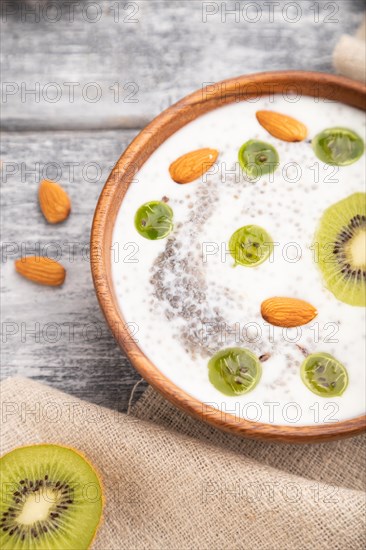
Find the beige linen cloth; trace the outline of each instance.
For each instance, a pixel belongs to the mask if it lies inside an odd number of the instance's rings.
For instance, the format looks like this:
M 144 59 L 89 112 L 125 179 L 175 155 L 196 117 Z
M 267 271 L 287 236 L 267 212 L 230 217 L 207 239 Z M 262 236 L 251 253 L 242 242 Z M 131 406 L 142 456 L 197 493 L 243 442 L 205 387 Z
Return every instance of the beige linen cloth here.
M 72 446 L 83 452 L 99 470 L 104 485 L 106 500 L 104 520 L 93 546 L 94 550 L 214 550 L 257 549 L 261 550 L 312 549 L 365 549 L 365 471 L 366 457 L 364 436 L 336 442 L 312 445 L 284 445 L 241 439 L 220 432 L 189 417 L 173 407 L 151 388 L 146 391 L 129 416 L 96 406 L 29 380 L 14 378 L 1 383 L 1 451 L 6 452 L 20 445 L 44 442 L 53 442 Z
M 343 35 L 335 48 L 333 56 L 333 62 L 337 72 L 350 78 L 364 82 L 366 82 L 366 16 L 364 22 L 358 30 L 355 36 Z

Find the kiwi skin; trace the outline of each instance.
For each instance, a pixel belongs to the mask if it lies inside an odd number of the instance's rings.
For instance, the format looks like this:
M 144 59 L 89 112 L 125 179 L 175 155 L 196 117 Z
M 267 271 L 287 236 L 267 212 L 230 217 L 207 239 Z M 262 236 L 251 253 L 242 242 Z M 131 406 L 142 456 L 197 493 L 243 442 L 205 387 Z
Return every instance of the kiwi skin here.
M 338 300 L 353 306 L 366 306 L 366 267 L 363 257 L 358 265 L 352 265 L 352 240 L 358 237 L 362 245 L 363 239 L 366 232 L 366 193 L 358 192 L 330 206 L 323 214 L 314 238 L 314 244 L 319 251 L 318 264 L 323 276 L 326 287 L 331 291 Z
M 98 520 L 88 542 L 87 547 L 83 546 L 77 546 L 71 550 L 85 550 L 91 548 L 92 545 L 96 537 L 98 531 L 104 519 L 103 512 L 105 505 L 104 487 L 102 482 L 100 473 L 85 455 L 76 448 L 62 444 L 46 442 L 48 443 L 36 443 L 17 447 L 6 453 L 0 457 L 0 462 L 10 456 L 16 451 L 36 449 L 37 448 L 57 448 L 70 451 L 82 459 L 83 462 L 88 466 L 95 477 L 99 485 L 100 493 L 99 499 L 101 504 L 100 510 L 100 515 Z M 40 541 L 40 545 L 35 544 L 30 541 L 19 542 L 19 545 L 15 546 L 8 546 L 8 543 L 5 548 L 12 550 L 18 550 L 31 548 L 34 550 L 38 549 L 43 550 L 45 548 L 40 538 L 36 542 Z M 65 550 L 59 546 L 56 547 L 52 546 L 52 550 Z M 47 550 L 51 550 L 51 547 L 47 547 Z M 0 507 L 3 503 L 0 500 Z M 0 529 L 0 535 L 1 533 L 1 527 Z

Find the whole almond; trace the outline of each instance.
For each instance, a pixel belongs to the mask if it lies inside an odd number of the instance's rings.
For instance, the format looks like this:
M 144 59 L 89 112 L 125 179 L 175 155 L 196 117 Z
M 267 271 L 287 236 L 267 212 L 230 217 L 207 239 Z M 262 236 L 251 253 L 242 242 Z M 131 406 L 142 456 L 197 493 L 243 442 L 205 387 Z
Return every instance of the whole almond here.
M 316 317 L 317 311 L 312 305 L 305 301 L 299 299 L 282 297 L 275 297 L 265 300 L 261 305 L 261 315 L 267 322 L 273 325 L 287 328 L 301 326 L 306 324 Z
M 71 202 L 69 197 L 65 190 L 58 184 L 50 180 L 42 180 L 39 187 L 39 201 L 41 209 L 48 222 L 54 224 L 64 221 L 69 215 L 71 208 Z
M 203 175 L 215 162 L 219 153 L 217 150 L 208 148 L 203 148 L 198 150 L 192 151 L 180 157 L 170 165 L 169 170 L 171 177 L 176 183 L 183 184 L 190 183 Z
M 16 271 L 24 277 L 36 283 L 51 286 L 59 286 L 63 284 L 66 274 L 66 270 L 61 264 L 56 261 L 46 257 L 32 256 L 28 256 L 24 258 L 16 260 L 15 265 Z
M 256 115 L 258 122 L 273 136 L 281 140 L 288 142 L 297 142 L 302 141 L 307 138 L 308 132 L 307 127 L 302 123 L 296 119 L 289 116 L 272 111 L 263 110 L 257 112 Z

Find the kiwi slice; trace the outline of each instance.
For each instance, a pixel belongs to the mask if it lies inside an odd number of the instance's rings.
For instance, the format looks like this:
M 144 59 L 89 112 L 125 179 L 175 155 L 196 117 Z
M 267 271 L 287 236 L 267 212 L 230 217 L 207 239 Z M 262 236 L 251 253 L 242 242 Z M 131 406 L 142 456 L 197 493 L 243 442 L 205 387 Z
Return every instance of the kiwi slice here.
M 90 546 L 101 518 L 103 502 L 101 483 L 92 466 L 76 450 L 56 445 L 43 444 L 17 448 L 1 458 L 0 547 L 5 550 L 84 550 Z
M 209 372 L 209 381 L 223 394 L 231 396 L 245 394 L 254 388 L 260 380 L 262 371 L 259 359 L 249 350 L 241 348 L 227 348 L 215 354 L 210 360 L 208 364 Z
M 234 232 L 229 241 L 229 250 L 235 261 L 235 265 L 239 264 L 248 267 L 254 267 L 259 265 L 265 261 L 270 255 L 273 250 L 273 241 L 267 231 L 256 225 L 247 225 Z
M 275 148 L 270 144 L 266 142 L 255 140 L 254 139 L 248 141 L 241 146 L 238 155 L 240 165 L 245 173 L 251 178 L 256 179 L 264 175 L 275 171 L 279 164 L 279 156 Z
M 353 131 L 346 128 L 338 127 L 327 129 L 318 134 L 312 141 L 312 146 L 315 153 L 320 160 L 330 165 L 345 166 L 352 164 L 360 158 L 364 152 L 364 143 L 361 137 Z
M 342 395 L 347 387 L 348 383 L 348 376 L 346 368 L 336 359 L 332 355 L 325 353 L 315 353 L 308 356 L 303 363 L 301 367 L 301 378 L 310 391 L 322 397 L 334 397 Z
M 327 288 L 341 301 L 354 306 L 366 306 L 366 193 L 355 193 L 331 206 L 324 212 L 315 236 L 315 245 L 319 252 L 319 266 L 322 272 Z
M 149 240 L 155 240 L 162 239 L 169 235 L 173 227 L 173 211 L 167 204 L 161 201 L 151 201 L 144 204 L 137 210 L 135 217 L 135 226 L 140 235 Z

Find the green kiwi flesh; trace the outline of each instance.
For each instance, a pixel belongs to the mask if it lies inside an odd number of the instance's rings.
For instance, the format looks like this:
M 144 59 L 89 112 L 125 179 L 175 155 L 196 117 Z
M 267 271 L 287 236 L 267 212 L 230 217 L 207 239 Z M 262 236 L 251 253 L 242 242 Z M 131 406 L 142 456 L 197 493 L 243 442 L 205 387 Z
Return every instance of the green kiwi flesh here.
M 0 547 L 4 550 L 83 550 L 90 546 L 101 518 L 103 505 L 102 488 L 98 477 L 92 466 L 75 450 L 57 445 L 44 444 L 17 448 L 0 458 L 1 472 L 0 530 Z
M 366 193 L 356 193 L 331 206 L 324 212 L 315 236 L 315 241 L 319 254 L 318 261 L 326 286 L 338 300 L 353 306 L 366 306 Z

